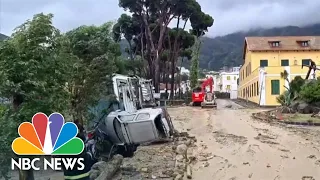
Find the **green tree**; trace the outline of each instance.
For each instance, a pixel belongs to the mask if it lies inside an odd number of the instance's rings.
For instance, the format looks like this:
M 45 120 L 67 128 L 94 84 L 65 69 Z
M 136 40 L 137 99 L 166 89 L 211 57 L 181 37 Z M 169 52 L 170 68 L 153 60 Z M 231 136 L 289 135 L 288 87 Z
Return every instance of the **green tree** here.
M 140 25 L 138 21 L 130 16 L 126 14 L 122 14 L 115 25 L 113 27 L 113 36 L 115 41 L 117 42 L 121 41 L 121 37 L 123 36 L 126 40 L 128 43 L 129 47 L 127 48 L 127 52 L 129 53 L 131 61 L 132 60 L 134 60 L 136 54 L 137 53 L 133 52 L 133 40 L 140 32 Z
M 117 71 L 117 63 L 120 67 L 125 68 L 121 61 L 120 56 L 121 54 L 119 44 L 115 43 L 113 40 L 111 32 L 112 28 L 112 23 L 106 23 L 100 26 L 81 26 L 66 33 L 66 37 L 70 43 L 68 48 L 73 57 L 71 61 L 73 62 L 72 76 L 70 76 L 68 84 L 68 89 L 72 96 L 71 107 L 71 113 L 74 119 L 78 119 L 82 121 L 88 117 L 88 107 L 98 102 L 101 98 L 105 97 L 109 94 L 113 94 L 111 80 L 113 73 Z
M 211 16 L 204 14 L 196 0 L 166 0 L 162 1 L 158 0 L 153 1 L 119 0 L 119 6 L 124 8 L 125 10 L 129 10 L 132 15 L 132 22 L 139 22 L 134 24 L 140 24 L 140 33 L 135 33 L 137 38 L 133 38 L 134 43 L 133 47 L 139 50 L 142 58 L 148 62 L 148 77 L 153 78 L 156 92 L 159 92 L 160 74 L 166 74 L 165 72 L 169 64 L 161 65 L 163 59 L 162 54 L 169 49 L 173 50 L 176 49 L 180 49 L 178 45 L 179 41 L 173 41 L 171 47 L 165 47 L 164 42 L 169 31 L 168 25 L 173 19 L 177 20 L 178 24 L 175 31 L 180 32 L 181 27 L 179 25 L 180 22 L 184 21 L 184 25 L 189 19 L 193 28 L 192 33 L 197 34 L 198 37 L 202 36 L 207 29 L 207 27 L 211 26 L 213 22 Z M 171 74 L 175 69 L 174 64 L 178 59 L 170 57 L 178 57 L 180 54 L 175 51 L 171 51 L 168 56 L 171 63 Z M 122 32 L 119 30 L 120 25 L 116 28 L 118 32 Z M 166 75 L 162 75 L 163 79 L 167 79 Z M 165 69 L 161 71 L 160 66 Z M 181 36 L 177 35 L 178 39 Z
M 301 98 L 308 103 L 315 103 L 320 101 L 320 79 L 318 78 L 317 80 L 313 80 L 309 82 L 302 86 L 300 93 Z
M 195 39 L 195 43 L 193 49 L 191 64 L 190 76 L 190 80 L 191 88 L 195 88 L 196 87 L 198 83 L 197 81 L 199 77 L 199 60 L 200 56 L 201 40 L 200 38 L 208 31 L 208 28 L 212 26 L 214 21 L 212 17 L 211 16 L 200 11 L 200 12 L 193 14 L 190 18 L 190 20 L 192 28 L 191 32 L 196 36 Z
M 31 121 L 33 115 L 38 112 L 49 114 L 53 112 L 59 112 L 64 113 L 68 106 L 69 100 L 69 96 L 66 90 L 66 86 L 69 76 L 70 64 L 64 58 L 69 55 L 64 51 L 63 46 L 64 42 L 59 30 L 52 25 L 53 14 L 37 14 L 30 20 L 18 27 L 13 34 L 10 39 L 4 41 L 0 47 L 0 97 L 11 99 L 11 105 L 1 117 L 0 122 L 2 130 L 0 133 L 0 140 L 2 144 L 0 152 L 1 165 L 0 170 L 2 176 L 7 177 L 10 165 L 10 157 L 14 157 L 11 150 L 11 144 L 14 138 L 18 137 L 17 131 L 19 124 L 25 121 Z M 27 171 L 21 171 L 19 174 L 19 180 L 30 179 L 34 179 L 32 170 Z
M 190 34 L 182 29 L 178 28 L 173 28 L 175 29 L 170 29 L 168 33 L 168 41 L 167 41 L 169 49 L 170 54 L 169 59 L 170 57 L 171 75 L 171 87 L 174 87 L 175 75 L 177 71 L 176 65 L 178 60 L 178 57 L 183 55 L 186 56 L 188 51 L 186 50 L 189 48 L 194 44 L 194 39 L 193 35 Z M 174 95 L 174 92 L 170 94 L 170 98 L 173 99 Z M 180 73 L 178 68 L 178 74 L 179 74 Z M 178 79 L 180 76 L 178 75 Z

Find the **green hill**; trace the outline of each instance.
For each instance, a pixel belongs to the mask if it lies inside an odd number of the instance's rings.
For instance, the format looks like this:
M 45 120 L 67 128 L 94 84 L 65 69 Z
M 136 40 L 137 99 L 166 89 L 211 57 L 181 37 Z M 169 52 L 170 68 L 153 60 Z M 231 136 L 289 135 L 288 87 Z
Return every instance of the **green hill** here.
M 245 36 L 295 36 L 320 35 L 320 24 L 316 24 L 312 25 L 303 27 L 291 26 L 277 28 L 265 29 L 257 29 L 246 32 L 238 32 L 214 38 L 204 37 L 203 38 L 200 55 L 200 60 L 199 64 L 201 69 L 218 70 L 224 66 L 238 66 L 242 64 L 242 55 L 244 40 Z M 120 44 L 124 57 L 129 55 L 123 51 L 127 46 L 127 42 L 123 39 Z M 184 67 L 189 68 L 190 62 L 186 61 L 183 65 Z

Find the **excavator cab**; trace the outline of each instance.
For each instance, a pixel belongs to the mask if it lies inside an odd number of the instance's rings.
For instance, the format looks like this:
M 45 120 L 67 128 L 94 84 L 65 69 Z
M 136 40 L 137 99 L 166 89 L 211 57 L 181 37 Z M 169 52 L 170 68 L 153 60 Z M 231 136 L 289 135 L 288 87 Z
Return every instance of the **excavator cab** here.
M 211 92 L 207 92 L 205 95 L 204 100 L 201 104 L 201 108 L 212 108 L 216 109 L 217 107 L 216 99 L 215 95 Z

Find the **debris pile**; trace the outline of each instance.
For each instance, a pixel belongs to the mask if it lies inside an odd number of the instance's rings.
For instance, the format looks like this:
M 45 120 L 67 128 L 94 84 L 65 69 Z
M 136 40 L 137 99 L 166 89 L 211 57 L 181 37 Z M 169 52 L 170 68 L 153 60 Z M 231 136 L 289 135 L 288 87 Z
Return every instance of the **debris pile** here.
M 193 178 L 192 177 L 192 164 L 196 159 L 196 158 L 193 154 L 193 149 L 191 148 L 195 146 L 196 138 L 192 136 L 191 136 L 186 132 L 181 132 L 183 133 L 179 133 L 179 134 L 175 141 L 176 146 L 174 146 L 175 154 L 176 152 L 175 163 L 173 178 L 176 180 L 180 180 L 184 178 L 185 176 L 189 179 Z
M 173 142 L 157 143 L 143 145 L 139 146 L 135 154 L 132 158 L 124 158 L 120 155 L 116 155 L 108 162 L 101 161 L 96 163 L 92 168 L 90 174 L 91 179 L 105 180 L 106 179 L 122 180 L 131 179 L 139 180 L 146 179 L 175 179 L 179 180 L 185 177 L 192 179 L 192 164 L 197 160 L 193 153 L 193 149 L 196 141 L 195 137 L 190 136 L 186 131 L 181 133 L 176 133 Z
M 123 157 L 120 155 L 115 155 L 111 160 L 107 162 L 103 161 L 98 161 L 100 162 L 95 163 L 91 169 L 90 174 L 90 179 L 95 180 L 107 180 L 112 178 L 118 171 L 123 161 Z

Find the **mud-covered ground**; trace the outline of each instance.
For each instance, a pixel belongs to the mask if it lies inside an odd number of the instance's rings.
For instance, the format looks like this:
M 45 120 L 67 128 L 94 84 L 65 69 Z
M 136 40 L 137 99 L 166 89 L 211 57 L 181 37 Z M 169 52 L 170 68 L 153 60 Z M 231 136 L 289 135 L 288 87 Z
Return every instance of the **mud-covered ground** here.
M 190 136 L 195 136 L 197 141 L 192 153 L 196 160 L 192 163 L 193 175 L 192 179 L 199 180 L 245 180 L 249 179 L 258 180 L 320 180 L 320 129 L 316 127 L 301 127 L 272 124 L 252 119 L 250 115 L 254 112 L 264 111 L 256 108 L 245 109 L 229 100 L 218 100 L 218 109 L 202 109 L 199 107 L 191 107 L 187 106 L 168 109 L 176 129 L 180 132 L 188 132 Z M 146 146 L 140 146 L 135 154 L 134 158 L 124 158 L 121 169 L 113 179 L 121 180 L 156 179 L 171 179 L 174 172 L 176 153 L 176 145 L 174 141 Z M 43 179 L 59 180 L 63 178 L 61 173 L 36 173 L 36 179 Z
M 189 107 L 173 108 L 169 109 L 170 114 L 174 120 L 175 126 L 178 130 L 186 130 L 192 135 L 196 136 L 198 141 L 198 162 L 193 167 L 193 179 L 198 180 L 208 179 L 223 180 L 244 180 L 248 179 L 261 180 L 315 180 L 320 179 L 320 133 L 319 128 L 314 127 L 310 128 L 300 127 L 296 127 L 265 123 L 251 118 L 251 113 L 262 110 L 256 109 L 245 109 L 241 107 L 233 102 L 226 100 L 218 100 L 218 110 L 206 109 L 202 109 L 199 107 Z M 212 154 L 211 158 L 202 158 L 200 154 L 203 152 Z

